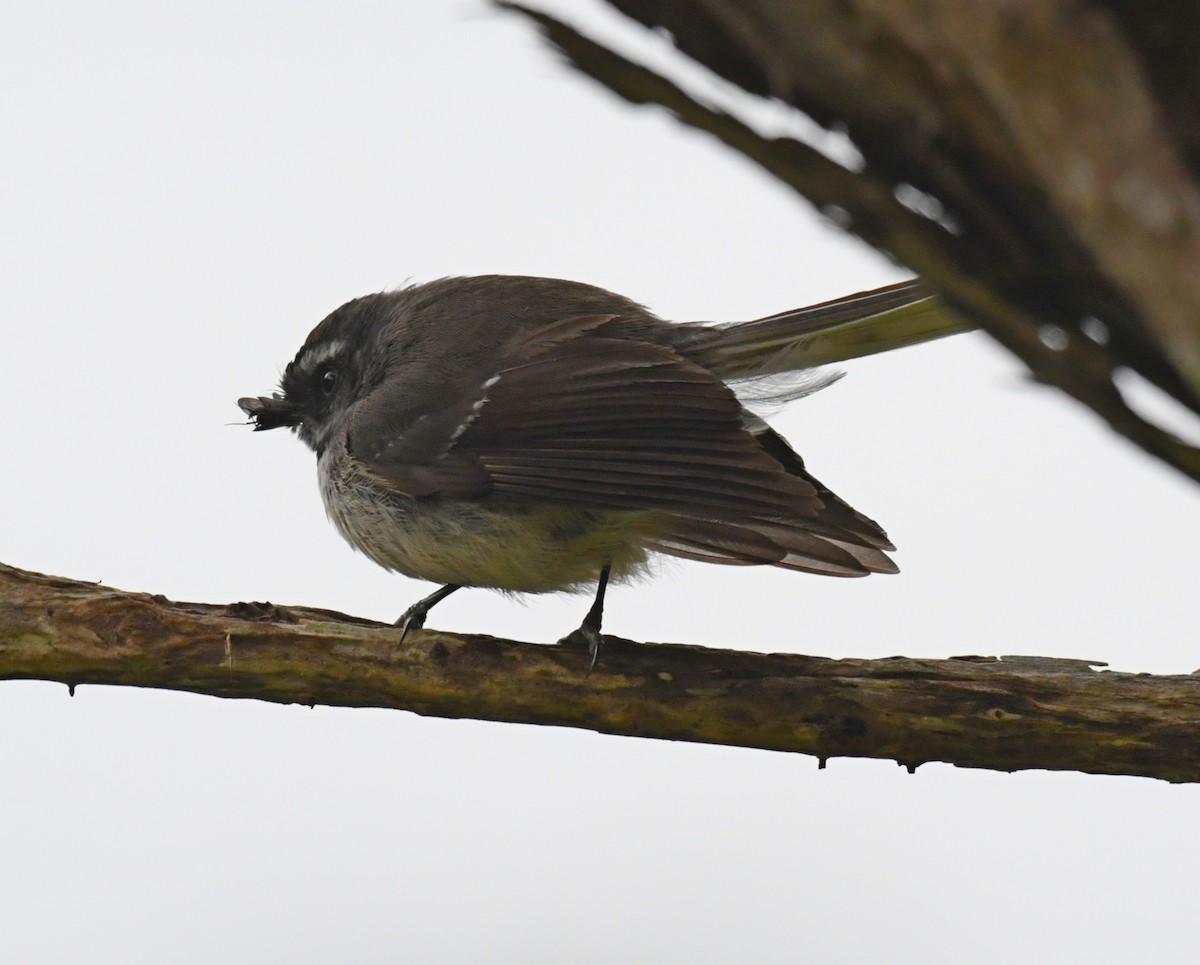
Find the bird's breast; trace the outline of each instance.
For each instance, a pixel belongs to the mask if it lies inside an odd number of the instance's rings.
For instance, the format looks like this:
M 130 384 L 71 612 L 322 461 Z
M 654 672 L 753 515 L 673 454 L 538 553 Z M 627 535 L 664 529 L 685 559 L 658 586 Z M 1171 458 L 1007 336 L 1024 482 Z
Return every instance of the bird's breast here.
M 516 592 L 547 592 L 579 588 L 595 582 L 602 567 L 611 562 L 615 579 L 627 578 L 643 566 L 648 554 L 640 542 L 645 526 L 639 513 L 601 513 L 558 506 L 528 505 L 494 506 L 487 503 L 429 497 L 413 498 L 393 491 L 350 456 L 343 445 L 335 444 L 325 450 L 318 462 L 319 486 L 327 514 L 345 540 L 379 565 L 411 577 L 439 583 L 487 587 Z

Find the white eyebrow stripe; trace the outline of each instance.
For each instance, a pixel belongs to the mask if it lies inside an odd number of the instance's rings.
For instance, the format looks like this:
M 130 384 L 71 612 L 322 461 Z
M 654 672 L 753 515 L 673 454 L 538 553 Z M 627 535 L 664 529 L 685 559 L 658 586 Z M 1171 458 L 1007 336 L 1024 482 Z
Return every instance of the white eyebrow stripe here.
M 304 373 L 314 373 L 319 366 L 341 354 L 346 349 L 346 341 L 340 338 L 336 338 L 318 346 L 302 356 L 297 363 L 297 368 Z

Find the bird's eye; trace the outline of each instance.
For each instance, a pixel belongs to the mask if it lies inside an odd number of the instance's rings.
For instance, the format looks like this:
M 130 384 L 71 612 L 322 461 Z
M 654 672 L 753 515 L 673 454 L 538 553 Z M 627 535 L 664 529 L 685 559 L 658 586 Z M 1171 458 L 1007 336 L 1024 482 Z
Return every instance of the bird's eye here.
M 319 375 L 319 382 L 322 391 L 325 396 L 331 396 L 337 384 L 337 371 L 331 366 L 325 366 Z

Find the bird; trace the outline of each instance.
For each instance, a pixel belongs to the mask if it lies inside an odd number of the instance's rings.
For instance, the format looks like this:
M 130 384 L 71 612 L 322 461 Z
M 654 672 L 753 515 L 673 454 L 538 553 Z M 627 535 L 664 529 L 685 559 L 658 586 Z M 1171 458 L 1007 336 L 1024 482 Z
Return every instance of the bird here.
M 431 607 L 465 586 L 517 593 L 596 590 L 582 624 L 559 642 L 587 650 L 589 675 L 600 656 L 605 589 L 643 573 L 654 553 L 728 565 L 767 565 L 839 578 L 898 572 L 885 530 L 821 483 L 760 410 L 822 389 L 838 376 L 822 366 L 967 330 L 924 284 L 916 279 L 741 323 L 669 322 L 624 296 L 582 282 L 512 274 L 446 278 L 354 298 L 316 325 L 285 370 L 276 393 L 237 400 L 255 430 L 289 427 L 317 456 L 319 487 L 328 517 L 350 545 L 387 570 L 441 585 L 399 617 L 400 642 L 424 624 Z

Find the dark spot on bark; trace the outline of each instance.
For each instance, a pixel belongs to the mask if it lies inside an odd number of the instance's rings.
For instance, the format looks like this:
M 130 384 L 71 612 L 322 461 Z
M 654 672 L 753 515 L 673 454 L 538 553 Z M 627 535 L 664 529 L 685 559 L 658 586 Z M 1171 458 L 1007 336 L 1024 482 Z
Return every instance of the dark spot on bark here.
M 809 716 L 804 718 L 803 723 L 815 726 L 820 729 L 822 738 L 842 739 L 860 737 L 868 733 L 868 727 L 865 721 L 860 717 L 851 715 L 831 714 Z
M 286 609 L 267 602 L 255 602 L 240 602 L 229 604 L 224 608 L 224 615 L 233 618 L 259 622 L 287 622 L 294 623 L 298 621 Z
M 849 737 L 857 737 L 865 735 L 868 730 L 866 722 L 861 718 L 854 716 L 847 716 L 842 719 L 841 728 L 844 736 Z

